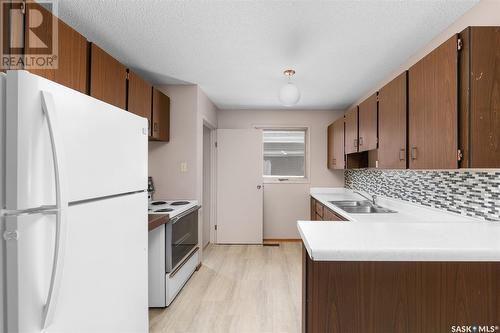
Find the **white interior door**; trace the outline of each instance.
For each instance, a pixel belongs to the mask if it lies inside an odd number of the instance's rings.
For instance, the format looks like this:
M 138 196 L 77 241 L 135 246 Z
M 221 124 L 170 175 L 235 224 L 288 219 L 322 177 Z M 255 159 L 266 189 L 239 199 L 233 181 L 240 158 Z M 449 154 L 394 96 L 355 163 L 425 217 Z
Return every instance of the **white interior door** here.
M 262 147 L 262 131 L 255 129 L 218 129 L 217 134 L 217 220 L 216 242 L 222 244 L 261 244 L 263 239 L 263 205 L 262 170 L 263 166 Z

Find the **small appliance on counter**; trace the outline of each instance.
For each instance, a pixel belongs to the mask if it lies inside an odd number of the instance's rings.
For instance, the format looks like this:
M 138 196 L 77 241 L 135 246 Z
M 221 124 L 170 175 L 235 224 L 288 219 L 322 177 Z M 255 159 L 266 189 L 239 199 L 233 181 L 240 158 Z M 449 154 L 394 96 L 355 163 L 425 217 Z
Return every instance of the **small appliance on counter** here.
M 198 242 L 198 211 L 200 207 L 196 200 L 151 200 L 148 209 L 148 214 L 169 214 L 169 222 L 149 231 L 148 267 L 149 277 L 149 307 L 166 307 L 170 304 L 194 272 L 199 263 Z M 148 192 L 152 195 L 154 188 L 153 180 L 149 176 Z
M 148 199 L 150 203 L 153 199 L 153 196 L 155 192 L 155 189 L 153 179 L 150 175 L 148 178 L 148 190 L 147 188 L 148 194 Z

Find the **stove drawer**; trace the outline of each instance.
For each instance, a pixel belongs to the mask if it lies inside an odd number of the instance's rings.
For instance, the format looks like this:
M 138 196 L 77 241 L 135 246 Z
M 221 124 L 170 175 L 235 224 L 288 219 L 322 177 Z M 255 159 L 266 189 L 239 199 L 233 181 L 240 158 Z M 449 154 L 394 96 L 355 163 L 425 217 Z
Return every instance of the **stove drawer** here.
M 166 306 L 170 305 L 184 285 L 189 279 L 196 269 L 199 262 L 199 248 L 196 248 L 173 272 L 166 274 Z

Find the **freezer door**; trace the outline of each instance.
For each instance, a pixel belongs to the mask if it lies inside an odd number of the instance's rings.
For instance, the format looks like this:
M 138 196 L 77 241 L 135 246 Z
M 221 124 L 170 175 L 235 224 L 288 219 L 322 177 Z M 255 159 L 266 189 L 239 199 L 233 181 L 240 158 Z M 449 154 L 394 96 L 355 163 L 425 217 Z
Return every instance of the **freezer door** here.
M 65 201 L 73 202 L 147 189 L 147 120 L 81 93 L 25 71 L 8 71 L 7 75 L 6 156 L 8 162 L 6 167 L 7 191 L 6 201 L 7 209 L 20 210 L 55 204 L 54 171 L 52 156 L 52 149 L 47 118 L 42 107 L 42 90 L 52 97 L 55 117 L 52 129 L 61 140 L 62 151 L 60 168 L 64 169 L 67 184 Z
M 148 269 L 147 192 L 140 193 L 73 205 L 68 208 L 65 248 L 62 252 L 63 260 L 62 273 L 52 320 L 43 333 L 60 332 L 135 332 L 148 332 Z M 55 216 L 49 215 L 32 214 L 8 218 L 8 230 L 17 230 L 17 240 L 12 239 L 7 242 L 8 278 L 8 332 L 41 332 L 43 311 L 46 304 L 50 283 L 54 251 L 55 229 Z

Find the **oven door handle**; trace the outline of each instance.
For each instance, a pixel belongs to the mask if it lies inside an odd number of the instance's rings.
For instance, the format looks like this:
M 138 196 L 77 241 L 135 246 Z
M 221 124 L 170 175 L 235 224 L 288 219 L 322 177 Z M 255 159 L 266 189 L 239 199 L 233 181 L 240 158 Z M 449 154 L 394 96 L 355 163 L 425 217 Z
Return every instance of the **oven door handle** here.
M 194 207 L 189 209 L 186 211 L 178 215 L 173 218 L 170 219 L 170 223 L 173 224 L 177 223 L 180 219 L 200 209 L 201 207 L 202 206 L 198 205 Z

